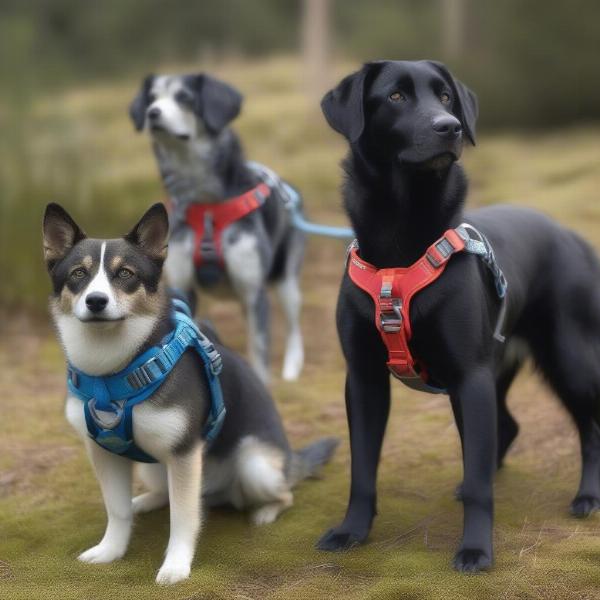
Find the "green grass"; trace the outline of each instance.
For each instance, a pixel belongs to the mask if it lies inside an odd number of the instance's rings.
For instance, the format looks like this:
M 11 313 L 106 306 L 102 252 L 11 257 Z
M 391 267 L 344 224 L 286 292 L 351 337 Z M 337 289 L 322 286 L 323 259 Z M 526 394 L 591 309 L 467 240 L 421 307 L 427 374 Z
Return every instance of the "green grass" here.
M 123 560 L 104 567 L 77 563 L 77 554 L 100 540 L 105 522 L 99 491 L 80 444 L 63 418 L 64 368 L 61 353 L 45 320 L 34 320 L 19 310 L 4 315 L 0 354 L 0 598 L 9 600 L 128 599 L 305 599 L 332 598 L 485 599 L 489 598 L 556 599 L 600 598 L 600 528 L 597 518 L 577 522 L 567 512 L 578 481 L 579 463 L 577 437 L 563 410 L 536 377 L 524 372 L 508 398 L 522 431 L 496 484 L 495 568 L 487 575 L 468 577 L 453 573 L 449 564 L 460 535 L 462 511 L 451 495 L 462 474 L 459 445 L 447 398 L 422 395 L 395 384 L 393 409 L 384 446 L 379 481 L 379 513 L 368 545 L 346 554 L 323 554 L 313 548 L 317 537 L 343 517 L 348 491 L 349 458 L 343 397 L 343 367 L 332 317 L 345 252 L 342 243 L 312 238 L 303 274 L 304 298 L 303 326 L 307 345 L 307 366 L 299 383 L 287 384 L 276 377 L 272 388 L 294 447 L 323 435 L 338 434 L 344 442 L 320 480 L 301 483 L 295 494 L 295 505 L 274 524 L 257 530 L 239 513 L 220 509 L 208 513 L 190 580 L 167 590 L 153 584 L 168 538 L 168 510 L 138 518 L 129 551 Z M 41 263 L 39 224 L 42 207 L 48 198 L 64 201 L 90 233 L 115 235 L 126 231 L 148 203 L 163 196 L 146 138 L 132 133 L 124 108 L 136 86 L 132 82 L 73 92 L 35 104 L 32 120 L 37 134 L 24 139 L 25 155 L 36 160 L 9 171 L 2 198 L 3 231 L 12 242 L 3 246 L 2 265 L 11 265 L 2 290 L 4 305 L 42 307 L 49 287 Z M 544 210 L 584 234 L 600 249 L 600 179 L 600 127 L 591 127 L 533 136 L 516 134 L 482 135 L 477 148 L 467 152 L 464 160 L 472 181 L 471 207 L 507 199 Z M 343 145 L 301 95 L 298 64 L 288 60 L 276 60 L 256 65 L 223 65 L 218 74 L 238 83 L 249 99 L 239 125 L 249 156 L 268 163 L 303 189 L 310 215 L 326 222 L 344 223 L 337 194 Z M 244 328 L 236 302 L 205 299 L 203 305 L 231 346 L 244 350 Z M 275 303 L 275 369 L 280 368 L 283 332 L 281 313 Z

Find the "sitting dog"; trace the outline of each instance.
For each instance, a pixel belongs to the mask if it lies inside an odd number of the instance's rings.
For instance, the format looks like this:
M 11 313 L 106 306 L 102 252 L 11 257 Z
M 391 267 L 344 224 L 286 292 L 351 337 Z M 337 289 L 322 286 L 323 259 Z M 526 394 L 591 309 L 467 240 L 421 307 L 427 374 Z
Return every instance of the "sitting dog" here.
M 320 538 L 320 549 L 341 550 L 366 540 L 376 511 L 376 475 L 390 404 L 390 371 L 411 385 L 448 393 L 462 442 L 464 473 L 461 495 L 464 508 L 463 537 L 453 562 L 458 571 L 477 572 L 492 565 L 493 478 L 519 428 L 506 407 L 507 391 L 528 353 L 574 419 L 580 435 L 583 462 L 580 486 L 570 509 L 577 516 L 586 516 L 600 507 L 600 266 L 592 249 L 575 234 L 538 212 L 510 206 L 498 206 L 462 213 L 468 182 L 458 161 L 465 139 L 475 144 L 477 97 L 438 62 L 379 61 L 366 64 L 325 95 L 321 105 L 329 125 L 347 138 L 350 152 L 345 160 L 344 204 L 357 236 L 341 287 L 337 312 L 338 331 L 347 364 L 346 399 L 352 456 L 351 493 L 344 522 Z
M 248 325 L 248 355 L 253 366 L 263 381 L 268 381 L 269 349 L 269 306 L 266 283 L 276 282 L 287 322 L 288 332 L 282 375 L 285 380 L 295 380 L 301 372 L 304 360 L 303 343 L 299 321 L 301 301 L 298 279 L 304 252 L 305 235 L 292 226 L 290 204 L 294 202 L 299 209 L 300 196 L 296 191 L 266 168 L 245 161 L 239 138 L 228 126 L 241 110 L 242 95 L 230 85 L 204 74 L 178 76 L 147 76 L 130 107 L 130 115 L 138 132 L 147 126 L 159 168 L 171 205 L 171 239 L 166 271 L 170 284 L 189 293 L 193 290 L 195 280 L 205 289 L 215 285 L 225 273 L 245 307 Z
M 338 442 L 328 437 L 298 452 L 291 452 L 279 415 L 269 393 L 249 366 L 208 332 L 210 340 L 195 326 L 182 302 L 170 298 L 160 273 L 167 254 L 168 218 L 163 204 L 153 205 L 124 239 L 89 239 L 61 206 L 50 203 L 44 216 L 44 252 L 53 290 L 49 306 L 69 365 L 66 417 L 84 441 L 102 491 L 108 519 L 107 529 L 100 543 L 78 556 L 84 562 L 107 563 L 122 557 L 127 550 L 134 514 L 150 511 L 169 504 L 171 528 L 167 553 L 156 580 L 167 585 L 188 577 L 201 522 L 202 496 L 208 504 L 228 504 L 251 511 L 251 520 L 257 525 L 273 522 L 281 511 L 292 505 L 292 487 L 328 460 Z M 131 499 L 133 461 L 140 461 L 139 475 L 149 491 Z

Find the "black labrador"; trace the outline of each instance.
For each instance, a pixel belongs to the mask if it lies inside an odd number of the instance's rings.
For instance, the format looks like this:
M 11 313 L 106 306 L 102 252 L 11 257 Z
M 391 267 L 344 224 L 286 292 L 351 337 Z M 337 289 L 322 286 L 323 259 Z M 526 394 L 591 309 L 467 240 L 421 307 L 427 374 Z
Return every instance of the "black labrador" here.
M 477 572 L 492 565 L 493 478 L 519 428 L 506 407 L 506 394 L 526 355 L 530 355 L 575 420 L 581 439 L 582 468 L 581 483 L 570 509 L 575 516 L 586 516 L 600 507 L 600 431 L 599 427 L 600 367 L 600 265 L 592 249 L 575 234 L 535 211 L 508 206 L 497 206 L 463 213 L 468 180 L 458 162 L 465 139 L 474 144 L 478 108 L 476 96 L 438 62 L 381 61 L 369 63 L 347 77 L 323 98 L 322 107 L 329 125 L 348 139 L 350 151 L 343 164 L 346 174 L 343 192 L 345 206 L 357 236 L 361 258 L 379 268 L 410 266 L 442 233 L 466 220 L 489 238 L 508 283 L 504 344 L 494 339 L 493 332 L 500 306 L 490 274 L 478 258 L 462 252 L 451 258 L 442 276 L 415 296 L 409 313 L 412 325 L 411 351 L 448 392 L 462 443 L 464 474 L 461 496 L 464 507 L 463 537 L 453 561 L 458 571 Z M 390 404 L 390 376 L 386 366 L 387 352 L 374 323 L 374 304 L 369 295 L 354 285 L 346 273 L 341 286 L 337 312 L 338 330 L 347 364 L 346 401 L 352 455 L 350 500 L 343 523 L 323 536 L 317 546 L 324 550 L 344 550 L 367 539 L 376 511 L 376 475 Z

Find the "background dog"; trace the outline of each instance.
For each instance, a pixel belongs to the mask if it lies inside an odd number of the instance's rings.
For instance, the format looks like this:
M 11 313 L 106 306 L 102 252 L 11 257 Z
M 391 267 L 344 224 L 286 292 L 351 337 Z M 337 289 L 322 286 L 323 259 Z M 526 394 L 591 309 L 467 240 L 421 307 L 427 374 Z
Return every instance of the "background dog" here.
M 580 433 L 583 465 L 579 489 L 570 509 L 577 516 L 586 516 L 600 507 L 600 370 L 600 267 L 594 252 L 577 235 L 537 212 L 505 206 L 487 208 L 462 215 L 468 181 L 458 162 L 465 139 L 474 144 L 478 109 L 476 97 L 440 63 L 380 61 L 368 64 L 346 78 L 323 98 L 322 107 L 329 124 L 347 138 L 351 149 L 345 162 L 344 204 L 357 234 L 361 258 L 380 268 L 410 266 L 446 231 L 465 220 L 488 236 L 508 283 L 504 345 L 492 336 L 500 306 L 489 272 L 476 257 L 463 253 L 452 258 L 442 276 L 414 297 L 410 314 L 412 328 L 411 351 L 426 367 L 431 378 L 448 390 L 463 447 L 464 479 L 461 495 L 464 506 L 464 534 L 453 563 L 458 570 L 470 572 L 488 568 L 492 562 L 493 478 L 519 428 L 506 408 L 506 394 L 528 351 L 572 416 Z M 344 522 L 320 539 L 320 549 L 340 550 L 365 540 L 376 512 L 376 473 L 389 410 L 390 392 L 387 351 L 374 324 L 374 305 L 369 295 L 354 285 L 346 273 L 339 296 L 337 325 L 347 364 L 346 400 L 352 453 L 352 478 L 350 498 Z
M 172 231 L 169 256 L 166 265 L 167 276 L 174 287 L 191 292 L 196 281 L 207 290 L 219 279 L 219 268 L 194 268 L 195 235 L 188 223 L 188 210 L 191 205 L 222 202 L 249 190 L 261 182 L 261 175 L 246 163 L 238 136 L 229 128 L 230 122 L 239 114 L 243 96 L 231 86 L 205 74 L 146 76 L 130 108 L 130 115 L 138 132 L 147 126 L 161 175 L 172 206 L 170 218 Z M 303 341 L 299 322 L 301 301 L 298 279 L 305 246 L 304 234 L 292 227 L 290 213 L 286 206 L 286 185 L 277 182 L 260 208 L 228 226 L 222 236 L 222 258 L 224 270 L 245 308 L 248 324 L 248 353 L 251 363 L 263 381 L 268 380 L 269 350 L 269 305 L 266 282 L 276 282 L 287 322 L 288 331 L 282 377 L 292 381 L 300 375 L 304 360 Z
M 243 360 L 212 338 L 223 359 L 223 369 L 220 377 L 227 414 L 218 438 L 207 448 L 201 434 L 210 400 L 201 361 L 190 349 L 179 360 L 162 385 L 149 398 L 134 407 L 133 435 L 136 445 L 160 463 L 140 465 L 139 474 L 148 491 L 131 500 L 132 461 L 104 449 L 88 436 L 83 401 L 68 393 L 65 416 L 82 438 L 100 484 L 108 517 L 106 532 L 100 543 L 78 556 L 82 562 L 106 563 L 122 557 L 127 550 L 134 514 L 170 505 L 171 532 L 165 560 L 157 576 L 158 583 L 174 583 L 188 576 L 201 523 L 201 497 L 210 505 L 225 504 L 251 511 L 251 520 L 258 525 L 274 521 L 280 512 L 293 504 L 292 487 L 329 459 L 338 442 L 327 437 L 298 452 L 291 452 L 278 412 L 266 388 Z M 167 252 L 168 220 L 164 205 L 153 205 L 125 238 L 111 240 L 89 239 L 60 205 L 49 204 L 44 217 L 44 252 L 53 287 L 50 308 L 69 365 L 89 375 L 107 375 L 120 371 L 145 350 L 156 345 L 172 330 L 171 303 L 161 276 Z

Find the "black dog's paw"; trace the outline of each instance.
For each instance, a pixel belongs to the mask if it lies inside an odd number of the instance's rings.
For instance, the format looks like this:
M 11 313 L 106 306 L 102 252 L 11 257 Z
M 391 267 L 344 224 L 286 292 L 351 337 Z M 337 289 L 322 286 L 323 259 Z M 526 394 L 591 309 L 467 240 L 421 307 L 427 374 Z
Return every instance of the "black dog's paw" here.
M 453 561 L 453 565 L 456 570 L 463 573 L 476 573 L 490 569 L 492 565 L 492 561 L 486 553 L 478 549 L 466 549 L 459 550 L 456 554 Z
M 454 496 L 455 500 L 460 501 L 464 500 L 463 499 L 463 481 L 456 486 L 456 487 L 454 491 Z
M 574 499 L 571 504 L 570 511 L 572 515 L 578 518 L 584 518 L 589 516 L 600 509 L 600 499 L 596 497 L 588 495 L 581 495 Z
M 350 550 L 352 548 L 363 543 L 367 536 L 356 533 L 344 531 L 340 531 L 337 529 L 331 529 L 325 533 L 317 543 L 316 549 L 333 552 L 338 551 L 338 552 Z

